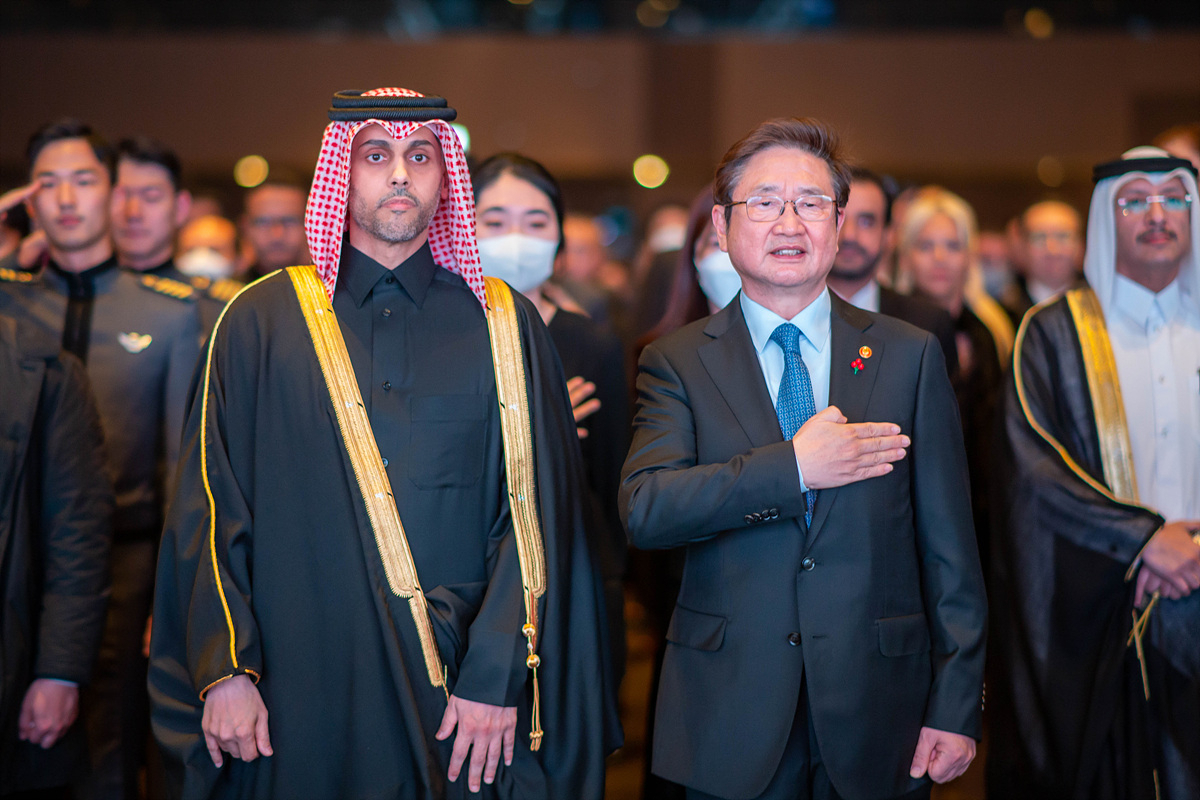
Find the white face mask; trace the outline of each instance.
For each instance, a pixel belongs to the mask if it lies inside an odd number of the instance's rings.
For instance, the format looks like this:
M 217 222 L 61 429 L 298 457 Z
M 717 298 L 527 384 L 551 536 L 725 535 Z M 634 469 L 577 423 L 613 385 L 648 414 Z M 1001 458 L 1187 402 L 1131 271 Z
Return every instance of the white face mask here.
M 716 249 L 696 263 L 699 285 L 711 304 L 717 308 L 723 308 L 730 303 L 741 288 L 741 279 L 732 264 L 728 252 Z
M 216 280 L 229 277 L 233 274 L 234 265 L 217 251 L 208 247 L 196 247 L 182 254 L 175 259 L 176 266 L 181 273 L 190 276 L 198 276 Z
M 535 288 L 549 278 L 552 273 L 558 242 L 537 238 L 517 233 L 502 236 L 477 239 L 482 270 L 485 275 L 505 280 L 518 292 L 525 293 Z

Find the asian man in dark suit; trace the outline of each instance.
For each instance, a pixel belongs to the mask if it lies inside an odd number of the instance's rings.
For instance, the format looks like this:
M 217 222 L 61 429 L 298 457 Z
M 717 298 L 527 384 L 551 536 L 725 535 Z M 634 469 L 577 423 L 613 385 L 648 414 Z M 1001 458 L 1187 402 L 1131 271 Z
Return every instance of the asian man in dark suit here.
M 713 222 L 742 280 L 743 292 L 723 310 L 649 345 L 641 355 L 633 445 L 623 471 L 621 506 L 631 541 L 642 548 L 686 548 L 686 564 L 662 670 L 654 738 L 654 773 L 684 785 L 691 800 L 928 798 L 930 784 L 957 778 L 971 762 L 980 732 L 986 605 L 972 522 L 962 435 L 941 349 L 932 335 L 899 321 L 852 307 L 826 289 L 851 178 L 830 131 L 813 120 L 784 119 L 765 122 L 732 147 L 717 170 Z

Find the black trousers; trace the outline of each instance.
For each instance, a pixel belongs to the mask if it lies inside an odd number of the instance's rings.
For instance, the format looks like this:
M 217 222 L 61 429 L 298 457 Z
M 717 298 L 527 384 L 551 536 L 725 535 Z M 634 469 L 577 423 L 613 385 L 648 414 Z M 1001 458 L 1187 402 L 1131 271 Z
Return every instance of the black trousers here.
M 112 553 L 112 586 L 105 627 L 93 680 L 82 696 L 88 712 L 87 726 L 92 769 L 79 789 L 79 795 L 86 800 L 129 800 L 139 797 L 138 775 L 144 759 L 149 727 L 149 703 L 147 685 L 147 662 L 142 653 L 144 632 L 152 601 L 157 540 L 146 535 L 113 543 Z
M 843 800 L 831 783 L 820 754 L 813 726 L 807 694 L 806 680 L 802 685 L 793 724 L 780 764 L 766 789 L 756 800 Z M 931 787 L 928 783 L 922 787 L 893 800 L 926 800 L 930 797 Z M 686 800 L 725 800 L 689 787 L 686 791 Z

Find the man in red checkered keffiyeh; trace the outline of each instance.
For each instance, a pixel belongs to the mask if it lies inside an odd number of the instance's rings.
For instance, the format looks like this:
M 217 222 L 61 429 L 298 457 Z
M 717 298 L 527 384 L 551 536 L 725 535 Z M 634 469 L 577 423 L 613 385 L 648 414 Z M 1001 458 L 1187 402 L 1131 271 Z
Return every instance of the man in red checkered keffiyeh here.
M 458 798 L 603 799 L 604 758 L 620 742 L 598 573 L 589 559 L 581 498 L 582 464 L 563 372 L 537 310 L 517 292 L 513 297 L 529 414 L 529 453 L 544 551 L 544 593 L 535 600 L 538 662 L 527 666 L 526 599 L 510 498 L 487 304 L 475 239 L 473 198 L 464 155 L 445 101 L 399 88 L 335 94 L 306 211 L 307 238 L 316 265 L 275 272 L 248 286 L 228 304 L 212 334 L 186 425 L 177 488 L 162 539 L 151 648 L 152 719 L 175 795 L 187 798 Z M 397 536 L 375 523 L 393 501 L 420 585 L 415 593 L 394 582 Z M 388 487 L 364 494 L 363 473 Z M 501 363 L 512 365 L 511 347 L 498 338 Z M 408 597 L 423 598 L 427 617 L 413 612 Z M 339 336 L 347 360 L 328 360 Z
M 466 159 L 458 135 L 445 120 L 413 121 L 378 119 L 334 120 L 326 127 L 307 206 L 306 229 L 309 247 L 319 273 L 331 299 L 336 283 L 344 236 L 346 232 L 352 146 L 357 135 L 367 126 L 380 125 L 394 141 L 404 140 L 423 126 L 432 132 L 440 145 L 444 162 L 447 200 L 440 204 L 428 226 L 428 239 L 436 264 L 463 278 L 482 304 L 484 300 L 483 280 L 475 237 L 474 201 Z M 419 99 L 424 96 L 407 89 L 388 88 L 362 93 L 362 99 L 399 97 Z

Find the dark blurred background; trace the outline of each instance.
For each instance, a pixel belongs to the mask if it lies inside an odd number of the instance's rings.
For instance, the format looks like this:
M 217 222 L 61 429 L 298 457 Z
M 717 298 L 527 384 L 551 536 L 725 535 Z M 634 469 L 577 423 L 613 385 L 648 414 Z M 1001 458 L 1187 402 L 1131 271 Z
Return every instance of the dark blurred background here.
M 1176 123 L 1200 120 L 1200 4 L 1194 0 L 1055 2 L 1036 7 L 997 0 L 885 2 L 881 0 L 639 0 L 358 0 L 3 0 L 0 10 L 0 181 L 6 187 L 22 181 L 24 141 L 39 123 L 66 114 L 82 117 L 111 138 L 142 132 L 163 139 L 180 151 L 192 190 L 218 197 L 233 215 L 240 204 L 232 167 L 243 155 L 263 155 L 273 171 L 308 176 L 315 160 L 329 96 L 337 89 L 399 85 L 448 97 L 469 132 L 473 157 L 513 148 L 545 162 L 563 181 L 573 210 L 611 213 L 622 235 L 615 256 L 637 237 L 637 221 L 663 202 L 687 202 L 707 180 L 724 149 L 754 124 L 773 115 L 812 115 L 835 124 L 858 160 L 904 182 L 942 182 L 974 203 L 984 228 L 996 228 L 1034 199 L 1052 195 L 1084 207 L 1090 188 L 1090 167 Z M 633 177 L 632 162 L 647 152 L 665 158 L 671 174 L 659 188 L 642 188 Z

